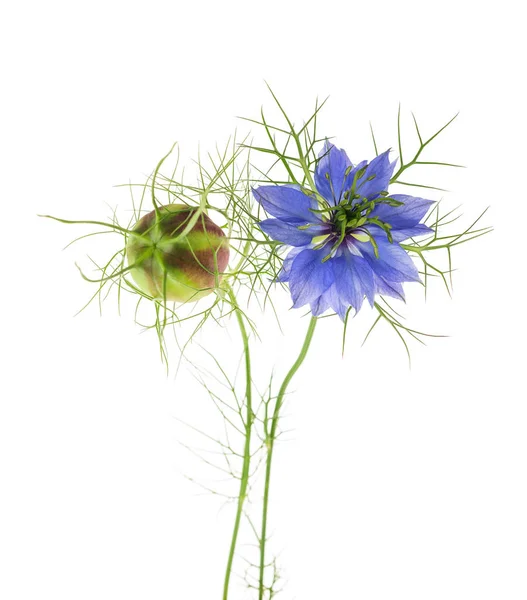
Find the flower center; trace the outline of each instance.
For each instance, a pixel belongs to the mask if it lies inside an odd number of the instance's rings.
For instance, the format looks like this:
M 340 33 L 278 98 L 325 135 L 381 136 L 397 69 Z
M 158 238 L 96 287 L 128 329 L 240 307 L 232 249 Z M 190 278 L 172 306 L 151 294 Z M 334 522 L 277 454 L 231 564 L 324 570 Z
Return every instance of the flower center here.
M 333 257 L 342 243 L 350 236 L 362 242 L 368 242 L 372 244 L 375 256 L 379 259 L 378 245 L 368 226 L 373 225 L 378 227 L 384 231 L 390 243 L 394 243 L 391 232 L 392 226 L 378 217 L 372 214 L 376 206 L 380 204 L 387 204 L 393 207 L 402 206 L 403 202 L 390 198 L 387 192 L 381 192 L 378 198 L 372 200 L 354 193 L 354 186 L 343 194 L 343 198 L 336 207 L 330 207 L 319 212 L 325 213 L 332 226 L 332 233 L 319 242 L 315 248 L 321 248 L 329 242 L 333 245 L 324 260 L 328 260 Z M 319 241 L 314 238 L 313 242 Z

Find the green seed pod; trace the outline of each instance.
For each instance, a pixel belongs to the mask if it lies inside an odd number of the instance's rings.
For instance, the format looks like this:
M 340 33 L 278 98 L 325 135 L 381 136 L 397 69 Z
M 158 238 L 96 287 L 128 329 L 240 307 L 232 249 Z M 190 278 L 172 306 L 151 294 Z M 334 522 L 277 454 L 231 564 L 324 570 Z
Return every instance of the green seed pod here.
M 194 208 L 180 204 L 169 204 L 151 212 L 141 218 L 133 228 L 134 234 L 129 235 L 126 247 L 127 261 L 133 278 L 140 289 L 154 298 L 180 302 L 195 301 L 212 292 L 218 285 L 227 266 L 229 258 L 229 244 L 224 232 L 208 216 Z

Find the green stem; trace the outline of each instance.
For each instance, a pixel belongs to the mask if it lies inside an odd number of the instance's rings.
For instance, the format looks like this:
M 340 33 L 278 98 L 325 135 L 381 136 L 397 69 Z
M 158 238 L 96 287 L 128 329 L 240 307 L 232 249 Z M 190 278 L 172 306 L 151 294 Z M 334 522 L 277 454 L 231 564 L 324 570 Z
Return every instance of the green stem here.
M 234 293 L 230 287 L 227 289 L 232 306 L 234 307 L 243 343 L 245 362 L 246 392 L 245 391 L 246 407 L 245 432 L 245 442 L 243 456 L 243 462 L 237 508 L 224 581 L 223 600 L 227 600 L 228 596 L 230 579 L 243 510 L 244 502 L 246 498 L 249 479 L 249 471 L 251 455 L 251 433 L 253 420 L 252 395 L 251 365 L 248 334 L 245 326 L 243 314 L 238 305 Z
M 261 532 L 260 543 L 259 586 L 259 600 L 263 600 L 265 588 L 264 583 L 265 559 L 269 497 L 272 460 L 274 447 L 280 412 L 288 386 L 305 359 L 312 340 L 317 320 L 317 317 L 312 317 L 309 324 L 305 339 L 299 354 L 295 362 L 287 374 L 279 390 L 271 422 L 271 429 L 269 433 L 266 437 L 266 442 L 268 450 L 266 464 Z

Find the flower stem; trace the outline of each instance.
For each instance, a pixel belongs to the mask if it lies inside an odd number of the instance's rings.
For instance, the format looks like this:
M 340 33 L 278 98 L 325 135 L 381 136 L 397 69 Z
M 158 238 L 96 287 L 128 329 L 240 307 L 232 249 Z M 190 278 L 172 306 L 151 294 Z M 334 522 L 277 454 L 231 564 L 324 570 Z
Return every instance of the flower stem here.
M 245 326 L 243 314 L 237 303 L 235 295 L 230 285 L 227 289 L 230 301 L 235 311 L 242 339 L 245 359 L 245 367 L 246 389 L 245 393 L 246 407 L 246 416 L 244 425 L 245 439 L 242 469 L 236 514 L 229 552 L 224 581 L 223 600 L 227 600 L 229 591 L 229 587 L 231 574 L 243 509 L 244 502 L 246 498 L 249 479 L 249 471 L 251 455 L 251 434 L 253 419 L 251 365 L 248 333 Z
M 317 317 L 312 317 L 309 324 L 305 339 L 299 354 L 295 362 L 287 374 L 279 390 L 271 421 L 271 428 L 266 437 L 266 442 L 268 450 L 266 464 L 262 518 L 260 542 L 259 587 L 259 600 L 263 600 L 265 589 L 264 582 L 266 545 L 270 483 L 272 462 L 274 446 L 280 413 L 287 387 L 305 359 L 312 340 L 317 320 Z

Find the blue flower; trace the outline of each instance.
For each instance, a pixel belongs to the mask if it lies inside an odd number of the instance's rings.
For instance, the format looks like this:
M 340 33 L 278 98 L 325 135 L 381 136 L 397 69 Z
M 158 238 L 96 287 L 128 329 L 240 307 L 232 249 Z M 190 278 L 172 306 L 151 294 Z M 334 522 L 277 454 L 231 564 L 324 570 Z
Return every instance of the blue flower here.
M 278 280 L 288 283 L 295 308 L 309 304 L 313 315 L 318 316 L 331 308 L 344 320 L 349 308 L 359 311 L 365 297 L 372 306 L 376 293 L 404 299 L 403 282 L 419 281 L 418 271 L 412 260 L 399 243 L 408 238 L 430 233 L 432 230 L 421 222 L 433 202 L 422 198 L 397 194 L 388 194 L 388 187 L 396 163 L 389 160 L 389 151 L 384 152 L 370 162 L 364 161 L 354 166 L 345 152 L 326 142 L 318 160 L 314 175 L 316 192 L 293 185 L 264 185 L 252 190 L 255 198 L 272 218 L 261 221 L 258 226 L 273 239 L 293 247 L 285 258 Z

